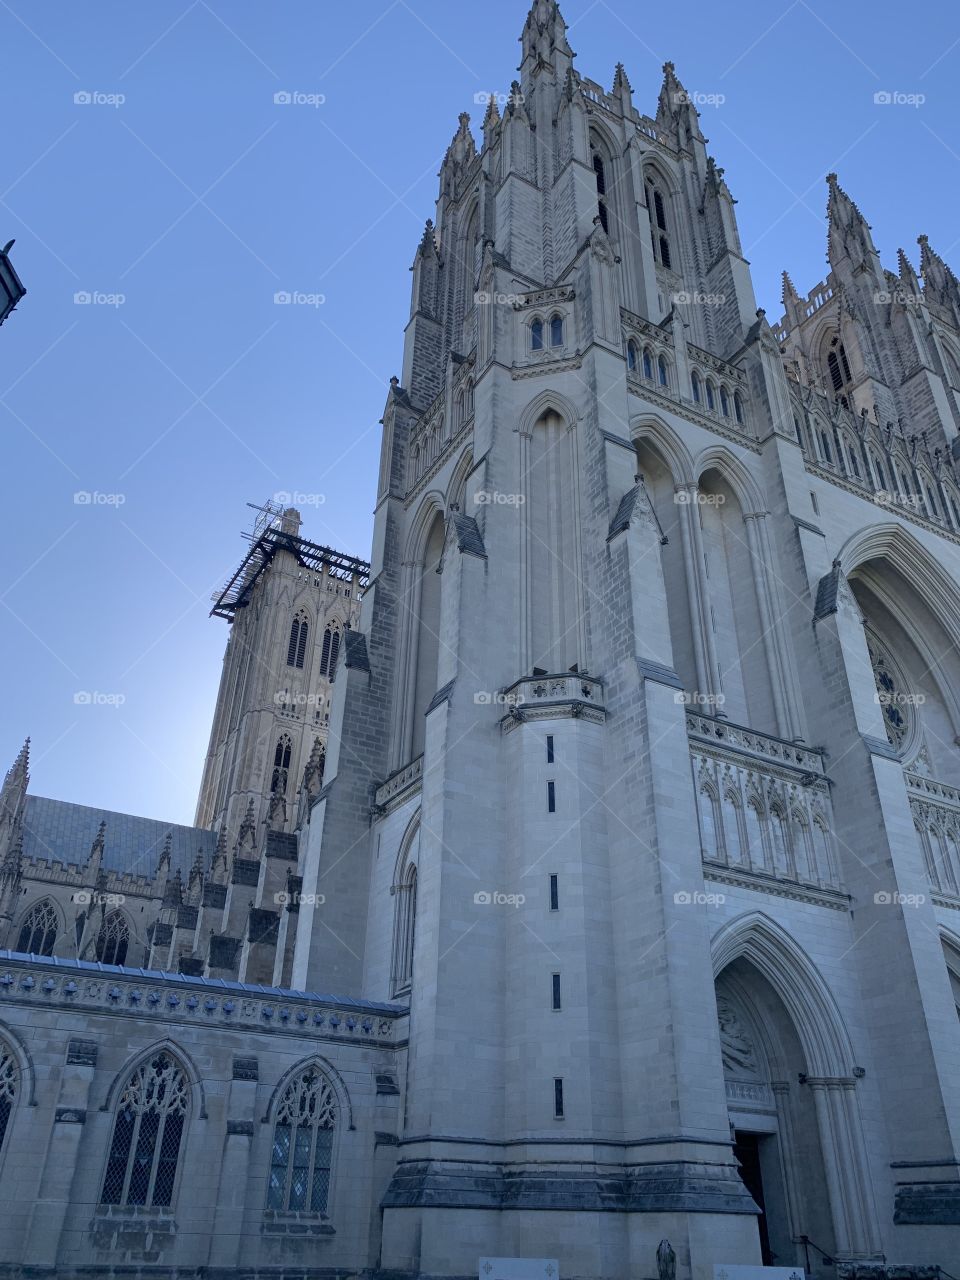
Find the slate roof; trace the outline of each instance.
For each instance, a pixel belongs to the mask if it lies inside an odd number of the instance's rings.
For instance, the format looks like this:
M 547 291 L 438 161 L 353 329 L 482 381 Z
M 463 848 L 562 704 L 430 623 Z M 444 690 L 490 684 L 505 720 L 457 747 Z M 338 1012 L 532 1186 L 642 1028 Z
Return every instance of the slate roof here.
M 84 865 L 87 861 L 101 822 L 106 822 L 103 868 L 153 878 L 168 832 L 171 836 L 171 871 L 179 869 L 185 879 L 201 850 L 205 867 L 209 865 L 218 843 L 215 831 L 176 824 L 27 794 L 24 814 L 23 851 L 27 858 Z

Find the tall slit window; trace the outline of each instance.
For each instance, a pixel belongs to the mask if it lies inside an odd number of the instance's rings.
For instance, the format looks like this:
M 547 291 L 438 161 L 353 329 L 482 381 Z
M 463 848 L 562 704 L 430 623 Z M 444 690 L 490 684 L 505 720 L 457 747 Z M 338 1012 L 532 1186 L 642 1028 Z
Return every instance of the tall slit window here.
M 394 943 L 393 983 L 395 996 L 409 990 L 412 983 L 416 917 L 417 883 L 417 865 L 410 865 L 400 884 L 396 886 L 396 905 Z
M 51 903 L 45 900 L 33 906 L 22 923 L 18 938 L 17 951 L 45 956 L 53 955 L 58 929 L 57 915 Z
M 288 646 L 287 665 L 303 669 L 309 629 L 308 621 L 302 613 L 298 613 L 294 618 L 291 624 Z
M 534 350 L 543 350 L 544 329 L 542 320 L 538 318 L 531 323 L 531 348 Z
M 286 793 L 291 757 L 292 744 L 290 736 L 284 733 L 278 740 L 275 751 L 274 762 L 271 783 L 271 793 L 281 795 Z
M 328 1206 L 334 1134 L 337 1122 L 336 1099 L 331 1085 L 321 1071 L 311 1067 L 296 1078 L 286 1089 L 277 1110 L 267 1197 L 267 1208 L 274 1211 L 325 1214 Z
M 609 216 L 606 198 L 607 194 L 605 166 L 602 158 L 598 152 L 594 151 L 592 161 L 596 182 L 598 202 L 598 211 L 602 227 L 605 233 L 609 234 Z
M 672 269 L 672 259 L 665 201 L 662 190 L 654 183 L 648 181 L 646 188 L 648 209 L 651 223 L 651 232 L 655 259 L 666 269 Z
M 171 1206 L 187 1111 L 188 1085 L 184 1071 L 169 1054 L 161 1052 L 134 1071 L 120 1098 L 101 1197 L 103 1205 Z
M 563 318 L 559 315 L 555 315 L 551 318 L 550 325 L 550 334 L 551 346 L 555 347 L 563 345 Z

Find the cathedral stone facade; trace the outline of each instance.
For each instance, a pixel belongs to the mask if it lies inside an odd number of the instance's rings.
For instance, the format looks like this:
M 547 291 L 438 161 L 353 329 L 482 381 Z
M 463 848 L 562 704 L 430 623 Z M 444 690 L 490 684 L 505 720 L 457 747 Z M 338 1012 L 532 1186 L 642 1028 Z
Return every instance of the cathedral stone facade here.
M 522 68 L 502 112 L 491 94 L 479 147 L 464 114 L 441 167 L 438 206 L 416 251 L 403 368 L 387 394 L 371 565 L 302 540 L 295 511 L 268 512 L 214 610 L 233 622 L 195 828 L 173 828 L 31 796 L 25 748 L 0 796 L 0 1207 L 0 1276 L 471 1277 L 483 1257 L 556 1259 L 562 1278 L 714 1280 L 715 1269 L 771 1264 L 820 1280 L 936 1277 L 960 1259 L 960 281 L 921 236 L 918 271 L 901 251 L 896 275 L 882 266 L 865 217 L 831 174 L 827 210 L 829 275 L 804 297 L 784 276 L 784 316 L 773 326 L 757 307 L 724 173 L 707 153 L 694 104 L 668 63 L 654 115 L 639 112 L 622 65 L 608 90 L 578 73 L 557 4 L 536 0 L 522 31 Z

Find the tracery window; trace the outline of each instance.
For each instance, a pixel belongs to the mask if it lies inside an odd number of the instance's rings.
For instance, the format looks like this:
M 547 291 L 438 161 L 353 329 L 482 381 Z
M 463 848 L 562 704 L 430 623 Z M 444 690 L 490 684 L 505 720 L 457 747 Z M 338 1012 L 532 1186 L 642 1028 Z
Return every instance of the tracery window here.
M 101 1196 L 102 1204 L 141 1206 L 171 1206 L 188 1105 L 188 1084 L 184 1071 L 170 1054 L 161 1052 L 135 1070 L 120 1098 Z
M 273 1210 L 325 1213 L 328 1205 L 332 1160 L 333 1139 L 337 1121 L 336 1099 L 330 1083 L 316 1067 L 310 1067 L 296 1078 L 286 1089 L 278 1106 L 267 1195 L 267 1208 Z
M 331 624 L 326 627 L 321 647 L 320 674 L 332 680 L 335 673 L 340 644 L 340 630 L 335 626 Z
M 868 649 L 877 690 L 877 699 L 882 711 L 886 733 L 889 741 L 898 751 L 903 749 L 911 730 L 911 705 L 913 700 L 907 691 L 902 688 L 899 673 L 889 655 L 874 635 L 867 632 Z
M 306 617 L 302 612 L 298 612 L 292 621 L 288 643 L 287 664 L 302 669 L 304 665 L 305 654 L 309 628 Z
M 98 961 L 108 964 L 123 965 L 126 959 L 129 942 L 129 930 L 125 919 L 121 911 L 113 910 L 105 916 L 98 933 L 95 945 L 95 953 Z
M 58 919 L 54 908 L 48 900 L 43 900 L 32 907 L 21 926 L 18 938 L 17 951 L 45 956 L 52 955 L 58 932 Z
M 646 188 L 648 209 L 650 215 L 652 239 L 655 260 L 666 268 L 671 270 L 672 262 L 664 196 L 660 188 L 648 180 Z

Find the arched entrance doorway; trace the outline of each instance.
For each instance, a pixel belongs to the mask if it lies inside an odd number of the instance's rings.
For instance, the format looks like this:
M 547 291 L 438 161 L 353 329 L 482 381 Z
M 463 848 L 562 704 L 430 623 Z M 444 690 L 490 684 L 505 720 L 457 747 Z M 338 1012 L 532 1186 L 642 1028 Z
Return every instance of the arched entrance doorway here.
M 718 1016 L 730 1125 L 742 1178 L 762 1211 L 759 1223 L 764 1264 L 781 1266 L 806 1265 L 812 1280 L 835 1276 L 834 1268 L 823 1262 L 824 1254 L 838 1261 L 867 1260 L 878 1256 L 880 1245 L 872 1186 L 867 1163 L 853 1067 L 853 1050 L 826 984 L 798 945 L 770 918 L 757 911 L 725 925 L 713 942 Z

